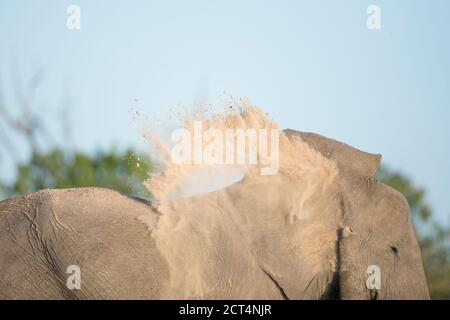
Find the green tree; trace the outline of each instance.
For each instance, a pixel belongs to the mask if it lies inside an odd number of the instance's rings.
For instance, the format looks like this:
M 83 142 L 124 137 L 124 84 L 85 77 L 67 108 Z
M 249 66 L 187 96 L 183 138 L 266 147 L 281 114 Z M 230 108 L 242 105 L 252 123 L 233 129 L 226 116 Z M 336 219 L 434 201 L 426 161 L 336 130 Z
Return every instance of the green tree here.
M 55 149 L 44 154 L 36 152 L 33 153 L 29 162 L 17 166 L 17 176 L 14 182 L 7 184 L 0 184 L 0 190 L 4 197 L 31 192 L 42 189 L 53 188 L 96 187 L 102 187 L 112 189 L 133 196 L 150 199 L 152 195 L 143 187 L 143 182 L 152 168 L 152 164 L 148 158 L 142 155 L 138 155 L 130 150 L 119 152 L 114 149 L 108 152 L 99 152 L 92 156 L 79 152 L 71 153 L 65 152 L 60 149 Z
M 13 83 L 15 99 L 7 100 L 0 85 L 0 161 L 8 160 L 17 165 L 16 180 L 11 183 L 3 183 L 0 179 L 0 199 L 46 188 L 101 187 L 113 189 L 123 193 L 144 198 L 152 198 L 142 183 L 147 177 L 153 167 L 148 157 L 135 153 L 130 150 L 122 152 L 112 149 L 107 152 L 100 152 L 90 155 L 75 150 L 69 111 L 74 108 L 72 102 L 63 97 L 57 108 L 50 112 L 42 112 L 41 105 L 37 103 L 36 94 L 37 89 L 43 83 L 44 73 L 41 68 L 24 83 L 19 78 Z M 20 163 L 24 154 L 32 155 L 26 163 Z
M 450 247 L 449 243 L 450 237 L 450 229 L 440 225 L 433 219 L 432 211 L 426 201 L 424 190 L 414 185 L 412 181 L 400 173 L 392 171 L 383 166 L 379 171 L 377 179 L 394 188 L 405 196 L 411 208 L 412 217 L 415 224 L 421 250 L 430 293 L 432 299 L 450 299 Z

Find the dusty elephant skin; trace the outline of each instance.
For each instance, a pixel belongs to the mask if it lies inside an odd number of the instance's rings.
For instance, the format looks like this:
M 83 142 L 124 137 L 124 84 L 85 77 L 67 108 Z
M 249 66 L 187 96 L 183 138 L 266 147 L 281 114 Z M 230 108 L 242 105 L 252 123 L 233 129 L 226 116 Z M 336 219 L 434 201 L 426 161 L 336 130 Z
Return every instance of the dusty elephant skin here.
M 195 197 L 154 203 L 128 197 L 113 191 L 97 188 L 46 190 L 9 199 L 0 203 L 0 299 L 290 299 L 429 299 L 420 251 L 413 229 L 408 204 L 401 194 L 374 179 L 381 157 L 360 151 L 342 143 L 315 134 L 286 130 L 287 139 L 299 138 L 312 157 L 297 170 L 282 170 L 275 176 L 247 175 L 242 181 L 224 189 Z M 70 290 L 66 285 L 69 265 L 78 265 L 81 271 L 81 289 Z M 369 290 L 366 284 L 368 266 L 377 265 L 381 272 L 380 288 Z

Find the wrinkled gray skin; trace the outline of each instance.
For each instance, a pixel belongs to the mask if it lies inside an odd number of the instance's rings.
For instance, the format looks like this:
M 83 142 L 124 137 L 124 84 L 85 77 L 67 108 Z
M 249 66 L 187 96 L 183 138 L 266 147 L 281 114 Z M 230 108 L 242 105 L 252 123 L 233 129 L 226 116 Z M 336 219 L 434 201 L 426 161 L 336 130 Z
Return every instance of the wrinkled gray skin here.
M 391 188 L 373 179 L 382 157 L 362 152 L 342 143 L 314 134 L 286 130 L 289 136 L 300 135 L 309 145 L 337 164 L 339 171 L 338 181 L 329 194 L 312 199 L 310 215 L 294 220 L 288 218 L 297 198 L 295 182 L 281 175 L 269 176 L 256 180 L 247 178 L 225 189 L 190 199 L 173 201 L 172 210 L 186 210 L 185 218 L 177 220 L 177 214 L 173 215 L 173 243 L 151 234 L 163 217 L 151 203 L 125 196 L 110 190 L 94 188 L 39 191 L 0 202 L 0 299 L 148 299 L 171 298 L 240 299 L 429 299 L 420 251 L 414 232 L 408 205 L 403 196 Z M 68 265 L 78 265 L 81 269 L 81 290 L 69 290 L 66 286 Z M 376 264 L 381 270 L 381 290 L 369 290 L 366 285 L 367 267 Z M 172 239 L 168 228 L 168 239 Z

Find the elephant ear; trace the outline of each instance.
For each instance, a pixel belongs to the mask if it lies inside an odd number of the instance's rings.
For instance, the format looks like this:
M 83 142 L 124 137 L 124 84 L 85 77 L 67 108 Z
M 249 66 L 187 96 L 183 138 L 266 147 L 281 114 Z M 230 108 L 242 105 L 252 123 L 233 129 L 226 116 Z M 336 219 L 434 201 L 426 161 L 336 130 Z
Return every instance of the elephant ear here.
M 313 148 L 319 152 L 325 157 L 337 163 L 340 170 L 345 171 L 350 171 L 353 175 L 367 177 L 374 177 L 379 167 L 381 160 L 381 155 L 364 152 L 341 142 L 314 133 L 302 132 L 290 129 L 286 129 L 284 132 L 288 138 L 299 137 Z

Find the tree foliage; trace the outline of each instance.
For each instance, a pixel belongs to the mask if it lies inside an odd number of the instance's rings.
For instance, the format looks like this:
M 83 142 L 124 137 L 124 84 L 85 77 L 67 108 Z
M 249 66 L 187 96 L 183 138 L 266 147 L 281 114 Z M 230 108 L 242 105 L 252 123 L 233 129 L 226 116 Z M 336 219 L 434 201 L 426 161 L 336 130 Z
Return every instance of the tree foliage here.
M 133 196 L 150 199 L 150 195 L 143 185 L 143 183 L 152 167 L 151 163 L 147 157 L 135 153 L 130 150 L 123 152 L 112 150 L 108 152 L 100 152 L 92 156 L 79 152 L 71 153 L 65 152 L 60 149 L 55 149 L 44 154 L 36 152 L 33 153 L 29 162 L 17 165 L 17 176 L 14 182 L 7 184 L 0 184 L 4 196 L 11 196 L 48 188 L 102 187 L 112 189 Z

